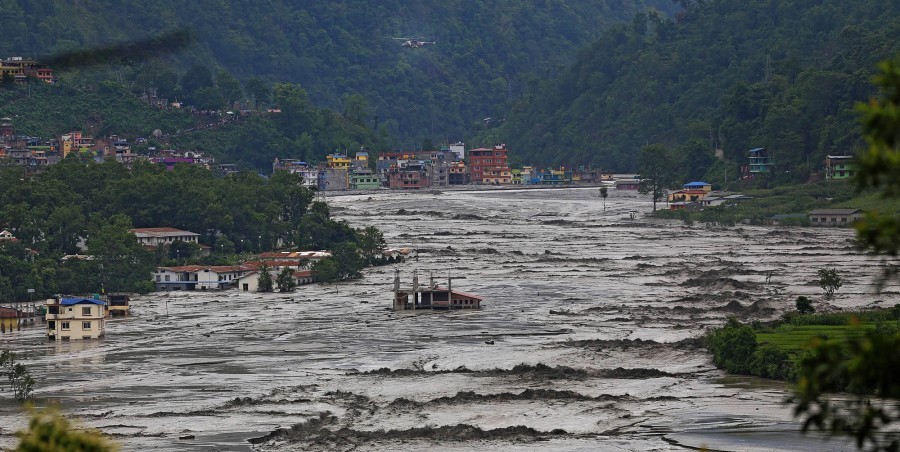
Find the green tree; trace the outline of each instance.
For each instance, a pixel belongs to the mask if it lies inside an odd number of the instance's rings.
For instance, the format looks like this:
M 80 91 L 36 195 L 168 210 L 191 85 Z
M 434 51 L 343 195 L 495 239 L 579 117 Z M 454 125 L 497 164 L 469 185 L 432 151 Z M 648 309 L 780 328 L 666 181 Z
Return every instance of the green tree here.
M 226 101 L 217 87 L 203 87 L 194 92 L 192 97 L 194 105 L 199 109 L 204 110 L 219 110 L 225 103 Z
M 356 279 L 362 276 L 360 271 L 365 265 L 357 247 L 351 243 L 341 243 L 333 249 L 332 256 L 336 265 L 340 279 Z
M 293 291 L 296 287 L 296 281 L 293 276 L 293 271 L 290 267 L 285 267 L 278 275 L 276 279 L 277 286 L 280 292 L 289 292 Z
M 177 87 L 178 77 L 174 72 L 168 69 L 165 69 L 155 74 L 153 85 L 157 90 L 157 96 L 164 98 L 173 95 Z
M 827 268 L 818 270 L 819 280 L 819 284 L 825 292 L 827 297 L 832 297 L 835 291 L 843 285 L 842 279 L 834 268 L 830 269 Z
M 811 301 L 807 297 L 803 296 L 799 296 L 796 301 L 796 308 L 799 313 L 804 314 L 811 314 L 815 312 L 815 308 L 812 305 Z
M 225 71 L 220 71 L 216 77 L 216 84 L 227 108 L 231 108 L 234 103 L 243 97 L 243 91 L 239 82 L 229 73 Z
M 336 262 L 332 257 L 319 260 L 312 265 L 311 273 L 314 280 L 320 282 L 335 282 L 341 279 Z
M 203 88 L 207 88 L 214 87 L 214 83 L 212 73 L 209 68 L 204 65 L 195 64 L 183 75 L 180 81 L 180 85 L 183 91 L 188 95 L 192 95 L 197 91 Z
M 268 103 L 270 101 L 272 93 L 271 89 L 268 84 L 261 79 L 256 77 L 252 77 L 244 82 L 244 90 L 253 100 L 255 109 L 259 110 L 260 105 Z
M 118 449 L 115 445 L 107 440 L 100 432 L 73 428 L 66 419 L 52 409 L 33 413 L 27 430 L 15 432 L 20 441 L 17 447 L 13 450 L 17 452 L 112 452 Z
M 714 362 L 717 367 L 726 369 L 728 372 L 744 374 L 751 373 L 754 354 L 757 350 L 757 343 L 755 333 L 752 327 L 742 324 L 734 318 L 730 318 L 725 326 L 713 332 L 708 338 L 708 345 L 714 356 Z
M 673 162 L 669 152 L 663 145 L 658 144 L 654 144 L 644 147 L 641 151 L 639 159 L 639 170 L 641 181 L 639 189 L 639 193 L 644 194 L 650 194 L 653 201 L 653 209 L 655 212 L 657 202 L 665 197 L 666 190 L 674 184 L 675 179 L 675 175 L 673 171 Z
M 356 230 L 356 239 L 359 253 L 370 262 L 381 257 L 383 251 L 386 247 L 386 242 L 382 232 L 372 225 L 365 228 Z
M 95 260 L 99 265 L 101 285 L 108 291 L 130 291 L 142 282 L 147 280 L 152 272 L 153 266 L 148 252 L 144 250 L 138 242 L 136 237 L 130 230 L 132 226 L 130 218 L 123 214 L 117 214 L 107 218 L 95 213 L 91 219 L 87 244 L 89 253 L 94 256 Z
M 273 292 L 273 282 L 271 273 L 270 268 L 264 264 L 259 267 L 259 274 L 257 282 L 257 290 L 260 292 Z
M 793 378 L 794 367 L 789 354 L 776 345 L 770 344 L 764 344 L 755 351 L 751 363 L 750 373 L 765 378 L 787 380 Z
M 345 118 L 359 125 L 364 125 L 370 116 L 370 109 L 367 101 L 362 95 L 356 94 L 352 94 L 344 97 L 344 109 L 343 114 Z
M 179 264 L 195 257 L 200 252 L 200 246 L 196 243 L 190 242 L 186 242 L 179 240 L 175 240 L 168 245 L 167 254 L 169 259 L 177 260 Z
M 31 398 L 35 381 L 24 364 L 16 363 L 15 354 L 5 349 L 0 355 L 0 375 L 5 376 L 14 395 L 17 400 L 22 401 Z

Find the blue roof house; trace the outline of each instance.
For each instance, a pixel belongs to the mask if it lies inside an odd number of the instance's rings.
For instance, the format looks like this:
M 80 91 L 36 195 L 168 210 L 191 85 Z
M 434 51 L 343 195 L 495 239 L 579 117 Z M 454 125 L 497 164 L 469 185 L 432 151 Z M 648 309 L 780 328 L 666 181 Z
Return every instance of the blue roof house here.
M 47 300 L 47 334 L 49 340 L 64 341 L 102 338 L 105 334 L 105 321 L 107 304 L 103 301 L 95 298 L 62 298 Z

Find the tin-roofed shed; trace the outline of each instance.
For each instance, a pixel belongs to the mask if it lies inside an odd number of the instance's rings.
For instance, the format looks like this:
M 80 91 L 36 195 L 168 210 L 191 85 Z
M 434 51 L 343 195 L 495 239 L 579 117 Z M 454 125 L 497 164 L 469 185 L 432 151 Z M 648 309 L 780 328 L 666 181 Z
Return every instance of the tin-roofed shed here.
M 863 211 L 859 209 L 846 208 L 848 209 L 816 209 L 808 213 L 811 226 L 825 226 L 834 227 L 849 226 L 862 218 Z

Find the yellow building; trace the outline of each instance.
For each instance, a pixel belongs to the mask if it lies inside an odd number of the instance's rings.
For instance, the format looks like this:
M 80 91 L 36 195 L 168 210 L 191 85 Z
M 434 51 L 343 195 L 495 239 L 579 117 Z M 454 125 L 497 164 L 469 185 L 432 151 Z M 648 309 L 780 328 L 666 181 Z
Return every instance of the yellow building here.
M 669 194 L 668 199 L 669 202 L 701 202 L 708 194 L 708 192 L 704 190 L 680 190 Z
M 47 300 L 47 312 L 46 316 L 48 340 L 65 341 L 100 338 L 104 336 L 105 332 L 106 303 L 98 299 L 88 298 L 63 298 Z
M 64 159 L 69 153 L 85 150 L 88 151 L 92 149 L 94 145 L 92 137 L 84 136 L 80 130 L 59 136 Z
M 349 170 L 351 163 L 351 159 L 347 155 L 341 154 L 330 154 L 326 156 L 328 168 L 338 169 Z

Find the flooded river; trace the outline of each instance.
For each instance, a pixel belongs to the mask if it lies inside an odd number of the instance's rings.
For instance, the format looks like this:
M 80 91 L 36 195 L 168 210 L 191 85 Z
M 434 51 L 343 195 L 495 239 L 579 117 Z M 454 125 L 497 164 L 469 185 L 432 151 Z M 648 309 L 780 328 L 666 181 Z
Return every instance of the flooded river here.
M 829 303 L 845 309 L 898 302 L 897 287 L 877 296 L 871 295 L 879 263 L 853 250 L 851 230 L 741 226 L 714 228 L 644 218 L 651 204 L 634 193 L 611 190 L 605 212 L 597 188 L 585 189 L 394 193 L 330 197 L 334 215 L 356 227 L 378 226 L 391 247 L 407 246 L 419 249 L 418 259 L 365 271 L 363 280 L 334 285 L 309 285 L 289 294 L 250 294 L 237 291 L 157 294 L 134 299 L 131 318 L 110 320 L 105 340 L 55 344 L 45 342 L 40 326 L 0 336 L 2 347 L 20 351 L 38 382 L 35 394 L 42 404 L 52 401 L 81 425 L 101 429 L 128 450 L 420 450 L 427 447 L 445 450 L 679 450 L 686 446 L 726 450 L 816 450 L 845 448 L 847 444 L 800 436 L 784 399 L 788 387 L 778 382 L 728 376 L 715 369 L 696 338 L 733 315 L 743 319 L 769 319 L 791 309 L 798 294 L 823 304 L 816 271 L 835 266 L 846 282 Z M 390 312 L 393 273 L 398 267 L 407 285 L 416 270 L 421 283 L 453 276 L 453 288 L 485 297 L 479 312 Z M 6 398 L 0 408 L 0 447 L 15 443 L 12 432 L 25 426 L 26 418 Z

